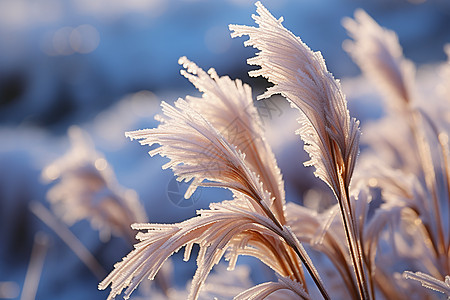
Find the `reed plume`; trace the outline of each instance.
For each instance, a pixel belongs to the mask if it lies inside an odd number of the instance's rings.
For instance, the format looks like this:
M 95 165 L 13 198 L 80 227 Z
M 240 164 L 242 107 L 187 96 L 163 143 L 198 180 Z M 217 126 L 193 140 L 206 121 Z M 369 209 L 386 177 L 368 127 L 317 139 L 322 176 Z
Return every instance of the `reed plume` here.
M 160 154 L 171 159 L 163 168 L 171 168 L 179 180 L 191 182 L 185 196 L 189 197 L 198 186 L 215 186 L 229 189 L 233 192 L 234 200 L 210 205 L 210 210 L 198 211 L 199 216 L 181 223 L 172 225 L 146 224 L 135 224 L 134 228 L 148 231 L 137 236 L 141 241 L 136 247 L 99 286 L 102 290 L 112 283 L 110 298 L 121 293 L 126 286 L 125 297 L 129 296 L 143 278 L 153 278 L 163 262 L 175 251 L 186 246 L 185 259 L 189 259 L 191 246 L 198 243 L 201 248 L 197 261 L 198 268 L 191 287 L 189 299 L 196 299 L 208 273 L 228 249 L 227 259 L 230 263 L 230 269 L 234 268 L 238 255 L 250 255 L 256 257 L 280 274 L 280 284 L 290 282 L 281 278 L 289 277 L 299 284 L 286 286 L 301 297 L 306 294 L 306 288 L 299 289 L 305 282 L 302 261 L 318 285 L 323 285 L 306 252 L 290 229 L 285 226 L 284 203 L 284 190 L 280 174 L 273 155 L 264 138 L 256 112 L 250 97 L 251 93 L 248 86 L 225 77 L 220 77 L 212 70 L 207 74 L 185 58 L 179 60 L 187 70 L 181 72 L 203 92 L 203 98 L 189 97 L 176 101 L 174 106 L 162 102 L 164 116 L 157 117 L 161 123 L 157 128 L 125 133 L 132 139 L 140 139 L 143 145 L 160 144 L 157 148 L 150 151 L 150 155 Z M 234 120 L 245 140 L 249 144 L 243 145 L 229 130 L 230 126 L 224 126 L 226 120 Z M 262 147 L 260 153 L 251 153 L 251 149 L 258 149 Z M 213 117 L 220 112 L 224 119 Z M 204 116 L 198 110 L 205 111 Z
M 405 231 L 414 229 L 420 237 L 412 243 L 417 251 L 413 254 L 406 251 L 398 255 L 402 248 L 397 248 L 394 255 L 402 259 L 409 258 L 417 268 L 424 270 L 442 280 L 450 269 L 448 229 L 444 227 L 445 214 L 441 207 L 449 204 L 448 140 L 444 124 L 438 124 L 433 120 L 440 119 L 431 117 L 422 106 L 420 97 L 416 89 L 415 74 L 415 66 L 403 56 L 402 49 L 394 32 L 380 27 L 365 11 L 359 10 L 355 12 L 355 20 L 348 18 L 344 20 L 344 26 L 353 40 L 344 42 L 344 47 L 350 54 L 368 79 L 372 80 L 375 85 L 383 95 L 387 116 L 374 124 L 372 130 L 367 128 L 368 136 L 367 141 L 373 149 L 379 149 L 377 159 L 370 155 L 366 160 L 372 161 L 372 171 L 366 174 L 371 174 L 374 185 L 382 188 L 383 200 L 387 202 L 382 205 L 372 223 L 381 223 L 372 227 L 371 236 L 380 235 L 383 227 L 379 224 L 389 224 L 403 234 L 402 239 L 410 235 Z M 371 267 L 375 279 L 380 287 L 386 282 L 384 273 L 388 274 L 388 264 L 379 259 L 376 268 L 383 270 L 376 271 L 373 262 Z M 398 285 L 393 284 L 391 291 L 384 291 L 386 297 L 391 297 L 395 289 L 403 289 Z M 405 272 L 405 278 L 418 279 L 410 272 Z M 398 222 L 389 221 L 394 216 L 400 217 Z M 433 150 L 433 143 L 438 144 L 437 151 Z M 441 186 L 440 176 L 445 181 Z M 376 227 L 381 231 L 373 233 Z M 392 128 L 396 128 L 396 132 L 390 132 Z M 396 233 L 391 228 L 391 236 Z M 388 155 L 379 156 L 383 152 Z M 385 135 L 380 137 L 380 131 Z M 411 150 L 405 153 L 405 148 Z
M 43 179 L 49 182 L 54 181 L 58 182 L 47 192 L 47 198 L 56 214 L 65 222 L 70 225 L 83 219 L 88 219 L 94 228 L 100 230 L 100 237 L 107 239 L 112 233 L 134 243 L 133 233 L 129 226 L 133 223 L 147 221 L 147 217 L 135 191 L 122 187 L 117 181 L 111 167 L 103 156 L 95 150 L 87 134 L 78 127 L 71 127 L 68 132 L 72 148 L 63 156 L 45 167 L 42 173 Z
M 450 178 L 448 164 L 448 145 L 444 128 L 416 106 L 418 98 L 414 80 L 415 66 L 404 58 L 396 34 L 380 26 L 363 11 L 357 11 L 354 19 L 345 19 L 344 24 L 353 40 L 343 44 L 367 77 L 371 78 L 386 98 L 387 116 L 376 123 L 380 132 L 398 123 L 399 140 L 389 134 L 378 136 L 368 127 L 369 135 L 378 144 L 362 156 L 361 163 L 355 165 L 359 152 L 360 134 L 359 121 L 350 117 L 345 96 L 339 83 L 328 70 L 320 52 L 314 52 L 300 39 L 282 25 L 283 18 L 277 19 L 258 1 L 254 20 L 258 26 L 229 25 L 232 37 L 249 36 L 244 46 L 252 46 L 260 51 L 247 62 L 260 68 L 249 72 L 250 76 L 262 76 L 274 84 L 256 99 L 261 101 L 275 94 L 283 95 L 299 113 L 299 134 L 311 159 L 304 165 L 316 167 L 314 174 L 331 187 L 336 203 L 319 212 L 286 200 L 283 179 L 273 153 L 264 136 L 261 120 L 254 105 L 249 86 L 226 76 L 220 76 L 211 68 L 207 73 L 185 57 L 180 58 L 181 73 L 202 93 L 201 97 L 180 98 L 171 105 L 163 101 L 159 127 L 127 132 L 126 136 L 151 148 L 149 155 L 162 155 L 170 160 L 163 168 L 171 168 L 178 180 L 190 183 L 185 197 L 189 198 L 198 187 L 218 187 L 230 190 L 234 196 L 231 200 L 215 199 L 208 209 L 198 210 L 196 217 L 174 224 L 135 223 L 131 226 L 138 231 L 135 247 L 99 285 L 100 290 L 112 286 L 108 300 L 122 294 L 127 299 L 145 277 L 153 279 L 164 263 L 174 253 L 185 247 L 185 261 L 190 258 L 194 244 L 198 244 L 197 269 L 192 282 L 188 298 L 197 299 L 212 268 L 224 258 L 228 261 L 228 268 L 233 270 L 240 254 L 256 257 L 274 271 L 278 281 L 259 284 L 236 295 L 235 299 L 259 299 L 273 296 L 309 299 L 317 296 L 316 287 L 323 298 L 379 299 L 401 299 L 409 289 L 426 298 L 428 290 L 411 284 L 413 279 L 444 294 L 448 292 L 449 247 L 448 230 L 444 228 L 445 215 L 441 207 L 450 194 Z M 326 261 L 316 268 L 318 260 L 310 258 L 304 245 Z M 407 263 L 414 269 L 396 269 L 395 260 Z M 411 145 L 410 154 L 403 156 L 402 145 Z M 432 142 L 439 144 L 437 153 L 433 153 Z M 381 197 L 373 196 L 376 188 L 380 189 Z M 444 182 L 443 188 L 438 186 L 440 177 Z M 417 269 L 430 273 L 411 272 Z M 387 246 L 379 246 L 387 240 Z M 314 285 L 308 281 L 308 273 Z
M 339 204 L 347 241 L 359 291 L 360 297 L 370 298 L 364 267 L 362 246 L 357 236 L 359 230 L 356 223 L 356 216 L 351 204 L 349 188 L 358 152 L 359 138 L 359 123 L 355 118 L 350 118 L 345 97 L 338 82 L 327 69 L 322 56 L 319 52 L 314 52 L 296 36 L 282 26 L 282 18 L 276 20 L 261 3 L 256 2 L 258 16 L 252 16 L 259 27 L 254 27 L 231 25 L 232 37 L 248 35 L 249 39 L 243 45 L 252 46 L 260 50 L 257 56 L 248 60 L 248 64 L 262 67 L 250 72 L 249 76 L 262 76 L 275 84 L 257 99 L 266 98 L 278 93 L 287 98 L 293 106 L 301 111 L 299 121 L 301 127 L 297 132 L 305 142 L 305 149 L 312 159 L 304 165 L 316 167 L 315 175 L 328 184 L 334 193 Z

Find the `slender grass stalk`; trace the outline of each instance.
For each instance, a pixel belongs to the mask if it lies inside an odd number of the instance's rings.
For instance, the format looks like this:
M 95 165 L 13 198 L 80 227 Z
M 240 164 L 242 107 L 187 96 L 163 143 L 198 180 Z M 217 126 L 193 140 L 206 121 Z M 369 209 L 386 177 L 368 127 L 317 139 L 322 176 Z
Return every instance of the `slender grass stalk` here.
M 413 110 L 411 114 L 412 116 L 412 120 L 411 129 L 416 142 L 416 146 L 420 157 L 420 160 L 427 188 L 430 192 L 431 196 L 432 213 L 435 221 L 435 228 L 437 235 L 432 235 L 432 240 L 435 245 L 437 258 L 438 257 L 444 256 L 446 251 L 445 240 L 442 221 L 440 213 L 440 207 L 437 190 L 436 172 L 433 163 L 429 143 L 426 141 L 425 134 L 421 131 L 425 129 L 420 128 L 420 124 L 423 124 L 419 111 Z
M 445 178 L 445 186 L 447 194 L 447 201 L 448 216 L 450 216 L 450 171 L 448 158 L 449 154 L 448 135 L 440 131 L 434 121 L 422 110 L 418 108 L 417 113 L 421 115 L 431 129 L 440 147 L 440 155 L 442 162 L 441 164 L 444 171 L 443 174 Z M 444 227 L 441 214 L 440 204 L 437 195 L 433 199 L 434 214 L 436 218 L 436 226 L 438 231 L 439 243 L 439 247 L 437 255 L 439 256 L 440 260 L 444 267 L 442 271 L 446 274 L 450 274 L 450 258 L 448 255 L 450 247 L 450 238 L 446 242 L 444 235 Z M 448 232 L 450 232 L 450 219 L 448 222 Z
M 367 276 L 364 270 L 364 255 L 358 235 L 356 234 L 356 230 L 354 214 L 351 207 L 348 189 L 341 181 L 341 186 L 343 189 L 339 195 L 335 195 L 338 201 L 346 238 L 347 243 L 350 252 L 350 256 L 354 270 L 358 287 L 359 297 L 362 299 L 371 299 L 370 296 L 367 284 Z
M 54 215 L 39 202 L 32 202 L 30 205 L 30 210 L 42 221 L 53 230 L 80 259 L 97 278 L 102 279 L 106 274 L 106 272 L 97 260 L 92 254 L 71 231 L 61 222 L 53 216 Z
M 43 232 L 38 232 L 35 236 L 31 255 L 29 264 L 26 275 L 20 300 L 35 300 L 39 283 L 41 276 L 46 254 L 49 246 L 49 241 L 47 236 Z
M 314 282 L 318 288 L 324 299 L 331 299 L 322 281 L 309 256 L 294 234 L 286 226 L 283 231 L 283 233 L 287 231 L 288 235 L 283 237 L 285 240 L 294 250 L 311 276 Z

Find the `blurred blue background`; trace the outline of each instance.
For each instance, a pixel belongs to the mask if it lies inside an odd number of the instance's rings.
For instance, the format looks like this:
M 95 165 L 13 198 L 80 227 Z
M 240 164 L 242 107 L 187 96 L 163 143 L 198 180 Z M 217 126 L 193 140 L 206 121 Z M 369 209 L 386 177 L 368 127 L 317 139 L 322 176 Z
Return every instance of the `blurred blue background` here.
M 243 47 L 242 40 L 232 40 L 229 35 L 228 24 L 252 24 L 251 15 L 255 11 L 253 1 L 241 0 L 217 1 L 143 0 L 115 1 L 1 0 L 0 8 L 0 124 L 19 126 L 38 126 L 48 128 L 55 132 L 65 132 L 64 128 L 71 124 L 92 119 L 100 111 L 128 94 L 142 90 L 150 90 L 156 94 L 190 88 L 189 83 L 179 75 L 178 58 L 184 55 L 204 68 L 215 67 L 219 74 L 226 74 L 249 81 L 245 61 L 254 51 Z M 417 1 L 395 0 L 362 1 L 346 0 L 334 1 L 281 0 L 264 3 L 276 17 L 284 16 L 285 26 L 298 35 L 313 49 L 322 51 L 330 70 L 339 78 L 358 73 L 355 66 L 341 48 L 341 43 L 347 37 L 340 21 L 345 16 L 351 16 L 357 7 L 362 7 L 381 24 L 397 32 L 407 57 L 418 63 L 434 62 L 446 59 L 441 47 L 449 39 L 449 2 L 444 0 Z
M 254 49 L 243 48 L 243 39 L 230 39 L 228 24 L 254 25 L 250 15 L 255 13 L 254 1 L 240 0 L 217 1 L 185 0 L 0 0 L 0 282 L 13 282 L 11 297 L 19 297 L 30 258 L 34 234 L 44 230 L 51 238 L 37 292 L 36 299 L 105 299 L 108 291 L 97 291 L 98 281 L 57 236 L 28 211 L 28 204 L 33 200 L 46 204 L 45 195 L 49 187 L 40 180 L 40 173 L 44 166 L 64 153 L 69 148 L 66 133 L 70 125 L 80 125 L 91 135 L 97 148 L 105 154 L 122 185 L 136 190 L 148 211 L 149 218 L 154 222 L 180 221 L 194 214 L 196 209 L 226 194 L 202 193 L 202 199 L 194 206 L 181 208 L 172 206 L 167 200 L 165 187 L 172 177 L 170 171 L 161 171 L 162 159 L 148 157 L 144 148 L 123 138 L 123 131 L 156 126 L 152 118 L 161 100 L 170 102 L 189 94 L 198 94 L 179 73 L 178 57 L 186 56 L 204 69 L 214 67 L 219 74 L 241 79 L 261 91 L 267 84 L 265 80 L 248 78 L 246 59 L 254 55 Z M 351 16 L 356 8 L 362 7 L 381 25 L 395 31 L 398 35 L 406 57 L 419 65 L 446 61 L 443 45 L 450 42 L 450 2 L 446 0 L 365 0 L 278 0 L 261 2 L 277 17 L 284 16 L 284 25 L 313 49 L 321 51 L 331 72 L 338 78 L 357 77 L 360 72 L 340 46 L 347 37 L 341 23 L 342 17 Z M 97 258 L 107 271 L 131 249 L 122 240 L 113 238 L 108 244 L 101 243 L 87 222 L 74 225 L 71 229 Z M 193 273 L 188 269 L 183 275 L 180 285 Z M 5 291 L 0 283 L 0 296 L 8 296 Z

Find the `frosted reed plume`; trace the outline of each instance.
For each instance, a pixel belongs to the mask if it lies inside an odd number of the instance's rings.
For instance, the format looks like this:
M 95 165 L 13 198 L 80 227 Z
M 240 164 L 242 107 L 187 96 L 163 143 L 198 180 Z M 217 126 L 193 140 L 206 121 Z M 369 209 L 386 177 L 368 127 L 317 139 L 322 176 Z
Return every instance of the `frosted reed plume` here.
M 398 37 L 394 32 L 381 27 L 365 12 L 359 9 L 355 13 L 355 19 L 348 18 L 344 19 L 343 24 L 350 36 L 354 41 L 346 40 L 343 45 L 345 49 L 351 56 L 370 80 L 372 80 L 379 86 L 379 90 L 385 95 L 386 104 L 389 108 L 388 112 L 397 113 L 404 111 L 404 106 L 413 101 L 414 93 L 414 81 L 415 69 L 414 65 L 403 57 L 402 49 L 398 41 Z
M 134 242 L 133 233 L 130 229 L 131 223 L 148 221 L 136 193 L 132 190 L 126 189 L 119 185 L 110 166 L 104 157 L 94 149 L 92 144 L 87 135 L 79 127 L 71 127 L 68 133 L 72 144 L 72 149 L 63 156 L 46 167 L 42 174 L 45 181 L 58 181 L 48 192 L 47 197 L 57 215 L 61 217 L 63 221 L 70 225 L 82 219 L 89 219 L 93 227 L 100 230 L 100 236 L 105 239 L 109 237 L 111 232 L 124 238 L 129 241 Z
M 306 143 L 305 150 L 311 155 L 311 161 L 305 164 L 316 166 L 315 174 L 329 185 L 337 195 L 341 195 L 339 176 L 347 187 L 350 183 L 358 150 L 359 133 L 357 120 L 349 118 L 345 97 L 342 92 L 339 84 L 327 70 L 323 58 L 319 52 L 314 52 L 297 37 L 281 25 L 282 19 L 277 20 L 257 1 L 257 12 L 260 16 L 252 16 L 260 27 L 254 27 L 231 25 L 232 37 L 247 35 L 251 38 L 243 44 L 262 50 L 255 57 L 248 60 L 248 64 L 260 66 L 262 68 L 249 72 L 251 76 L 263 76 L 275 84 L 257 99 L 267 98 L 274 94 L 280 93 L 290 101 L 292 105 L 302 111 L 299 122 L 302 126 L 298 133 Z M 335 164 L 339 164 L 338 169 Z
M 284 184 L 273 153 L 262 132 L 262 127 L 258 113 L 253 103 L 250 87 L 239 80 L 231 80 L 228 76 L 219 77 L 213 68 L 206 73 L 184 57 L 178 61 L 186 70 L 181 70 L 181 74 L 194 84 L 199 91 L 203 92 L 202 98 L 187 96 L 186 98 L 192 106 L 204 117 L 235 147 L 245 155 L 245 160 L 251 170 L 260 176 L 260 180 L 274 200 L 272 210 L 281 224 L 286 223 L 283 210 L 285 202 Z
M 185 259 L 189 259 L 191 246 L 196 242 L 201 248 L 197 262 L 198 268 L 191 287 L 190 299 L 196 299 L 200 289 L 212 267 L 219 262 L 225 251 L 229 251 L 226 257 L 230 262 L 230 269 L 234 268 L 237 258 L 241 254 L 255 256 L 272 268 L 283 277 L 290 276 L 300 284 L 305 281 L 300 259 L 311 264 L 305 251 L 291 231 L 284 226 L 284 198 L 271 197 L 271 194 L 284 197 L 284 189 L 274 157 L 259 128 L 260 124 L 250 97 L 250 88 L 239 81 L 232 81 L 227 77 L 220 77 L 212 70 L 207 74 L 183 57 L 180 61 L 188 70 L 181 73 L 188 77 L 204 93 L 202 98 L 193 98 L 179 99 L 173 107 L 166 103 L 162 104 L 164 116 L 159 118 L 161 124 L 156 128 L 126 133 L 129 137 L 142 139 L 141 144 L 161 144 L 158 148 L 151 150 L 149 154 L 154 155 L 158 153 L 171 159 L 164 167 L 171 167 L 180 180 L 192 181 L 186 196 L 190 195 L 198 185 L 229 188 L 234 194 L 234 200 L 211 205 L 210 210 L 198 211 L 199 216 L 181 223 L 172 225 L 147 224 L 133 225 L 136 229 L 147 230 L 147 233 L 137 234 L 142 243 L 137 244 L 135 250 L 129 254 L 101 284 L 100 289 L 112 284 L 111 298 L 128 286 L 124 296 L 129 296 L 143 278 L 148 277 L 153 278 L 163 262 L 175 251 L 186 245 Z M 230 120 L 240 120 L 235 126 L 241 126 L 242 134 L 252 138 L 245 147 L 235 138 L 236 145 L 231 144 L 225 136 L 227 132 L 224 119 L 212 117 L 220 112 Z M 204 116 L 197 111 L 200 101 L 210 108 Z M 248 163 L 246 153 L 249 149 L 257 149 L 262 146 L 261 153 L 251 155 Z M 312 268 L 312 273 L 320 283 L 318 273 Z M 292 286 L 294 293 L 305 293 Z M 225 113 L 220 109 L 227 106 Z M 221 132 L 213 126 L 221 127 Z M 225 98 L 225 90 L 229 92 Z M 219 103 L 213 106 L 214 101 Z
M 260 16 L 252 16 L 259 27 L 254 27 L 231 25 L 232 37 L 248 35 L 250 39 L 245 42 L 245 46 L 252 46 L 260 50 L 257 56 L 248 60 L 248 64 L 260 66 L 262 68 L 250 72 L 250 76 L 263 76 L 276 85 L 267 90 L 259 99 L 266 98 L 274 94 L 279 93 L 288 99 L 294 107 L 301 111 L 299 122 L 301 127 L 297 132 L 305 143 L 305 149 L 312 159 L 304 165 L 316 166 L 315 174 L 330 186 L 338 201 L 344 224 L 345 231 L 359 292 L 361 297 L 369 297 L 369 293 L 363 261 L 363 253 L 360 241 L 357 237 L 359 230 L 355 224 L 356 216 L 351 204 L 349 189 L 358 151 L 359 139 L 359 122 L 354 119 L 350 118 L 345 97 L 338 82 L 327 69 L 322 56 L 319 52 L 313 52 L 297 37 L 281 25 L 283 19 L 276 19 L 257 1 L 257 12 Z
M 444 220 L 449 218 L 441 207 L 449 206 L 449 201 L 448 138 L 445 132 L 448 126 L 443 123 L 439 124 L 433 120 L 441 118 L 432 116 L 427 113 L 426 105 L 422 104 L 415 88 L 417 84 L 414 79 L 415 71 L 414 65 L 403 57 L 402 49 L 394 32 L 382 28 L 365 12 L 358 10 L 355 14 L 355 20 L 349 19 L 344 20 L 344 25 L 354 41 L 346 41 L 344 47 L 351 55 L 362 70 L 365 76 L 373 81 L 384 97 L 387 115 L 385 119 L 377 122 L 372 129 L 367 128 L 368 136 L 367 141 L 373 149 L 379 149 L 363 161 L 372 161 L 372 172 L 367 172 L 372 178 L 374 185 L 381 187 L 385 203 L 377 213 L 370 227 L 372 237 L 380 235 L 384 225 L 388 224 L 398 232 L 402 232 L 401 238 L 407 244 L 406 237 L 412 235 L 406 231 L 414 231 L 421 237 L 410 242 L 416 250 L 422 249 L 414 253 L 406 253 L 411 250 L 398 248 L 393 255 L 403 260 L 408 258 L 414 265 L 440 279 L 444 279 L 450 268 L 449 249 L 449 229 L 444 227 Z M 375 262 L 373 258 L 370 267 L 379 286 L 387 298 L 401 290 L 399 284 L 387 283 L 385 276 L 391 272 L 385 260 L 379 258 L 375 268 Z M 411 272 L 405 272 L 405 278 L 412 278 L 418 280 Z M 398 128 L 395 135 L 390 134 L 391 128 Z M 397 223 L 391 220 L 394 216 L 399 216 Z M 377 154 L 379 159 L 374 158 L 373 154 Z M 386 136 L 379 138 L 381 132 Z M 381 287 L 391 286 L 389 290 Z M 373 168 L 378 161 L 378 167 Z M 437 144 L 436 150 L 432 148 Z
M 327 184 L 333 192 L 337 203 L 320 212 L 286 200 L 283 180 L 274 155 L 264 136 L 260 118 L 254 106 L 249 86 L 226 76 L 221 77 L 211 68 L 207 73 L 185 57 L 180 58 L 181 73 L 202 93 L 201 97 L 180 98 L 172 105 L 163 101 L 159 127 L 128 132 L 126 136 L 150 147 L 149 155 L 162 155 L 170 160 L 163 168 L 171 168 L 178 180 L 190 183 L 185 197 L 189 198 L 198 187 L 220 187 L 232 191 L 233 200 L 215 199 L 208 209 L 198 210 L 196 217 L 174 224 L 135 223 L 131 226 L 138 231 L 135 247 L 99 285 L 99 289 L 111 288 L 108 300 L 122 294 L 126 300 L 145 278 L 153 279 L 169 256 L 185 247 L 184 259 L 189 260 L 194 244 L 198 244 L 197 267 L 190 289 L 188 299 L 197 299 L 211 269 L 224 258 L 230 270 L 235 268 L 239 255 L 254 256 L 274 271 L 277 281 L 259 284 L 236 295 L 235 299 L 257 299 L 273 297 L 307 299 L 318 297 L 344 299 L 402 299 L 407 291 L 413 291 L 418 298 L 427 298 L 429 291 L 414 282 L 448 294 L 449 253 L 448 228 L 444 228 L 449 198 L 448 140 L 445 134 L 447 128 L 416 106 L 419 98 L 415 89 L 414 65 L 405 59 L 394 33 L 382 28 L 363 11 L 356 11 L 355 20 L 347 19 L 344 23 L 354 41 L 347 41 L 345 47 L 364 72 L 381 89 L 389 104 L 387 116 L 376 124 L 378 131 L 369 129 L 368 136 L 378 143 L 362 156 L 362 162 L 355 168 L 359 149 L 360 135 L 359 122 L 351 117 L 340 84 L 328 70 L 320 52 L 315 52 L 282 25 L 283 18 L 277 19 L 259 1 L 253 18 L 258 26 L 229 25 L 232 37 L 249 36 L 245 44 L 261 51 L 247 63 L 261 67 L 250 72 L 250 76 L 263 76 L 273 84 L 258 100 L 277 94 L 284 96 L 299 113 L 299 134 L 311 159 L 305 165 L 315 167 L 315 175 Z M 397 136 L 382 133 L 398 123 Z M 411 145 L 410 153 L 403 155 L 402 145 Z M 309 259 L 307 249 L 315 251 L 314 260 Z M 438 143 L 437 151 L 432 145 Z
M 135 191 L 121 186 L 117 181 L 113 170 L 102 154 L 95 150 L 94 146 L 87 133 L 77 127 L 71 127 L 68 132 L 72 148 L 63 156 L 47 166 L 42 173 L 43 179 L 47 181 L 58 181 L 47 193 L 47 198 L 51 205 L 53 210 L 66 224 L 71 225 L 76 222 L 86 219 L 90 221 L 93 228 L 99 230 L 100 238 L 105 241 L 113 234 L 124 239 L 131 245 L 136 242 L 135 235 L 131 227 L 132 223 L 148 221 L 145 211 Z M 91 270 L 99 277 L 104 277 L 104 272 L 95 258 L 70 230 L 61 224 L 56 224 L 57 220 L 43 207 L 36 203 L 30 208 L 39 218 L 55 231 Z M 168 275 L 161 271 L 156 278 L 156 284 L 167 294 L 169 287 Z

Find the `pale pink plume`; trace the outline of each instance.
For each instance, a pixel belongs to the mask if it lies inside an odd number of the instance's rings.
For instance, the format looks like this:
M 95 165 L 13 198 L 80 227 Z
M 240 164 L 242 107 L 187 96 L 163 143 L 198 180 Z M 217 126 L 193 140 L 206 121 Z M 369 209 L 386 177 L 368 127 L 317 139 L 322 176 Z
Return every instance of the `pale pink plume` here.
M 232 37 L 249 36 L 248 40 L 244 42 L 244 46 L 252 46 L 260 50 L 255 57 L 248 59 L 248 64 L 261 67 L 249 72 L 249 76 L 261 76 L 266 78 L 275 85 L 271 87 L 257 99 L 266 98 L 279 93 L 288 99 L 293 107 L 297 108 L 301 111 L 299 122 L 301 126 L 297 132 L 305 143 L 305 149 L 312 159 L 305 165 L 311 165 L 316 167 L 315 174 L 330 186 L 338 201 L 345 229 L 347 239 L 361 297 L 370 297 L 366 284 L 362 250 L 355 221 L 355 215 L 352 209 L 349 190 L 359 148 L 359 140 L 360 136 L 359 123 L 356 119 L 350 118 L 346 100 L 339 83 L 327 69 L 323 58 L 320 52 L 314 52 L 296 36 L 282 25 L 283 17 L 277 20 L 261 3 L 256 2 L 258 15 L 252 15 L 258 27 L 235 25 L 229 25 Z
M 95 150 L 87 134 L 78 127 L 71 127 L 68 133 L 72 147 L 65 155 L 44 168 L 42 175 L 45 181 L 58 181 L 48 192 L 47 197 L 57 215 L 70 225 L 82 219 L 87 219 L 91 221 L 93 227 L 99 229 L 102 237 L 108 237 L 110 232 L 123 237 L 129 240 L 133 240 L 133 234 L 130 228 L 131 223 L 147 221 L 147 217 L 140 203 L 136 192 L 130 189 L 126 189 L 118 184 L 112 169 L 104 157 Z
M 366 77 L 374 82 L 386 98 L 386 106 L 396 112 L 400 112 L 413 101 L 414 95 L 414 81 L 415 69 L 414 65 L 403 57 L 402 49 L 399 43 L 398 38 L 394 32 L 381 27 L 364 11 L 360 9 L 355 12 L 355 19 L 347 18 L 343 19 L 343 24 L 353 41 L 348 40 L 343 44 L 344 48 L 351 56 L 365 74 Z
M 387 102 L 386 106 L 390 108 L 387 112 L 391 114 L 393 119 L 400 118 L 408 129 L 405 135 L 396 135 L 394 143 L 398 145 L 397 151 L 400 155 L 407 149 L 415 155 L 418 168 L 415 173 L 419 182 L 423 185 L 426 197 L 420 199 L 428 209 L 420 211 L 420 216 L 428 231 L 429 238 L 432 242 L 435 249 L 437 267 L 444 272 L 449 271 L 448 256 L 449 244 L 445 232 L 439 193 L 440 188 L 439 175 L 439 165 L 435 163 L 437 154 L 442 156 L 442 164 L 445 170 L 444 175 L 448 185 L 450 176 L 448 170 L 448 139 L 446 134 L 442 133 L 432 118 L 421 109 L 417 108 L 416 94 L 414 77 L 415 73 L 414 65 L 404 58 L 397 36 L 391 31 L 382 28 L 369 16 L 362 9 L 355 12 L 355 20 L 349 19 L 344 20 L 344 24 L 354 41 L 348 41 L 344 46 L 361 68 L 367 78 L 375 80 L 378 87 L 383 92 Z M 411 148 L 405 143 L 399 143 L 397 140 L 412 141 Z M 433 148 L 433 142 L 438 141 L 437 152 Z M 414 169 L 416 164 L 412 163 L 410 168 Z M 447 198 L 450 191 L 447 185 Z M 378 130 L 379 134 L 384 134 Z
M 249 72 L 251 76 L 262 76 L 275 84 L 257 99 L 262 99 L 278 93 L 290 100 L 292 104 L 303 112 L 299 121 L 301 128 L 298 132 L 305 143 L 305 149 L 311 157 L 311 161 L 305 164 L 316 166 L 315 174 L 327 183 L 338 196 L 341 192 L 339 178 L 342 178 L 344 185 L 349 186 L 356 159 L 360 134 L 357 121 L 350 118 L 346 101 L 339 84 L 328 71 L 322 56 L 319 52 L 314 52 L 296 36 L 282 26 L 283 19 L 275 19 L 261 3 L 256 2 L 258 15 L 252 16 L 260 27 L 253 27 L 238 25 L 229 25 L 232 37 L 248 35 L 249 39 L 244 44 L 261 50 L 256 56 L 248 60 L 248 64 L 260 66 L 262 68 Z
M 300 274 L 294 274 L 298 269 L 286 269 L 285 254 L 289 258 L 290 248 L 281 237 L 283 232 L 272 220 L 255 212 L 249 202 L 244 199 L 233 199 L 235 200 L 211 204 L 209 210 L 202 210 L 198 211 L 199 216 L 177 224 L 134 224 L 132 228 L 145 231 L 138 233 L 137 237 L 141 242 L 135 245 L 135 249 L 126 256 L 122 262 L 116 264 L 114 269 L 99 285 L 99 289 L 104 289 L 111 283 L 110 299 L 122 293 L 125 288 L 124 296 L 125 300 L 143 279 L 148 278 L 152 280 L 167 258 L 185 245 L 185 260 L 189 259 L 193 244 L 198 244 L 200 248 L 197 260 L 198 267 L 191 285 L 189 299 L 197 299 L 201 288 L 213 266 L 218 263 L 228 249 L 227 259 L 232 270 L 239 254 L 254 255 L 283 276 L 295 276 L 298 280 Z M 294 257 L 293 265 L 299 266 L 300 262 Z
M 190 103 L 182 99 L 177 99 L 174 107 L 164 102 L 162 104 L 164 118 L 160 117 L 161 123 L 157 128 L 140 130 L 126 133 L 126 136 L 132 139 L 140 139 L 141 145 L 150 145 L 159 144 L 159 146 L 148 153 L 152 156 L 158 154 L 169 158 L 170 160 L 163 168 L 171 168 L 179 181 L 192 181 L 184 197 L 189 198 L 198 186 L 213 186 L 227 188 L 236 193 L 241 193 L 255 200 L 253 204 L 272 216 L 269 208 L 273 200 L 263 187 L 258 175 L 253 172 L 244 161 L 245 155 L 239 151 L 198 112 L 194 109 Z
M 227 77 L 218 77 L 213 70 L 209 70 L 209 75 L 185 58 L 179 60 L 187 70 L 182 72 L 203 94 L 202 98 L 189 97 L 177 100 L 173 106 L 162 102 L 163 115 L 158 117 L 161 123 L 157 128 L 141 130 L 125 133 L 132 139 L 139 139 L 141 144 L 151 146 L 159 144 L 149 152 L 152 156 L 158 154 L 171 159 L 163 168 L 171 168 L 179 179 L 191 183 L 185 197 L 189 197 L 198 186 L 213 186 L 227 188 L 234 192 L 235 200 L 212 205 L 210 211 L 200 211 L 201 216 L 179 224 L 169 225 L 139 225 L 136 229 L 149 229 L 149 234 L 138 233 L 138 238 L 142 240 L 123 262 L 117 265 L 115 270 L 101 283 L 100 288 L 106 288 L 111 282 L 112 286 L 110 297 L 121 293 L 124 288 L 128 287 L 124 294 L 128 297 L 144 277 L 153 278 L 164 261 L 175 251 L 185 245 L 188 258 L 192 244 L 197 243 L 202 248 L 198 260 L 198 269 L 193 281 L 190 296 L 195 300 L 203 283 L 211 269 L 229 249 L 227 256 L 233 269 L 238 255 L 250 255 L 258 258 L 283 276 L 293 276 L 297 282 L 303 282 L 304 278 L 300 256 L 314 275 L 316 281 L 320 283 L 320 279 L 305 251 L 291 231 L 284 226 L 284 191 L 282 179 L 273 154 L 265 141 L 258 116 L 252 102 L 250 88 L 239 81 L 233 81 Z M 226 215 L 220 214 L 225 209 L 229 210 Z M 251 216 L 250 224 L 245 215 Z
M 280 222 L 284 224 L 284 205 L 285 201 L 284 184 L 273 153 L 265 138 L 259 114 L 253 103 L 251 87 L 237 79 L 233 80 L 226 76 L 219 77 L 213 68 L 209 69 L 207 73 L 183 56 L 179 61 L 185 69 L 181 70 L 181 74 L 187 78 L 202 93 L 202 97 L 187 96 L 186 101 L 218 130 L 223 137 L 239 151 L 245 155 L 245 162 L 252 171 L 259 175 L 264 188 L 269 192 L 274 201 L 272 205 L 274 213 Z

